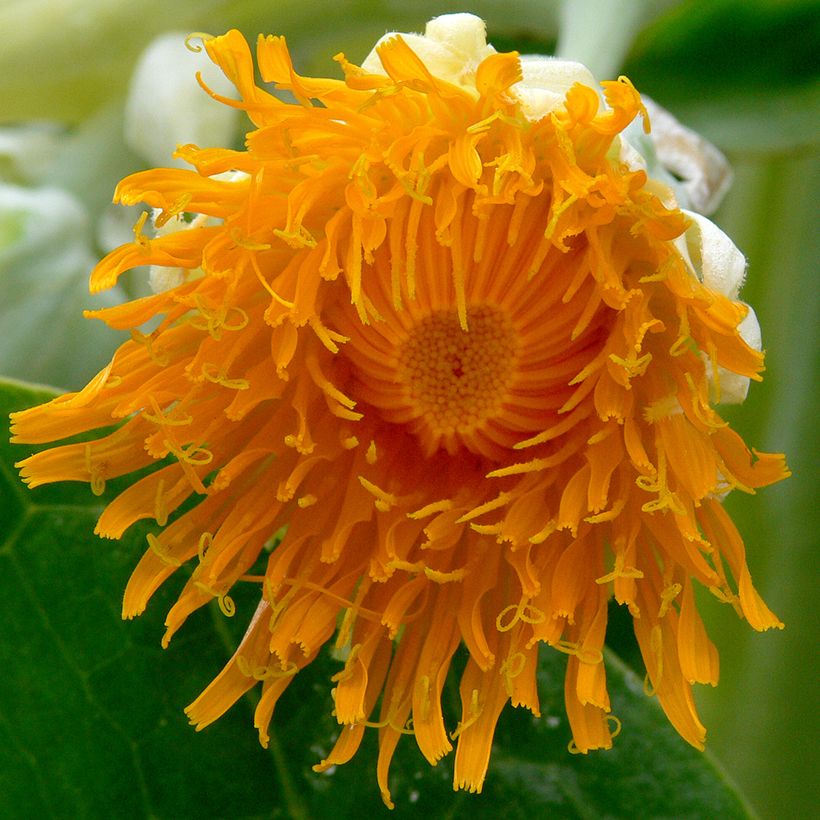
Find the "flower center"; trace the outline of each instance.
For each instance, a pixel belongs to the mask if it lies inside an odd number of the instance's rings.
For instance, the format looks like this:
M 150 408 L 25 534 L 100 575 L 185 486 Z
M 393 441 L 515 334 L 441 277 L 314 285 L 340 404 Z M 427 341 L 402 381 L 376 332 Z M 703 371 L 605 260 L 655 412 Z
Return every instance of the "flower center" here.
M 516 355 L 516 337 L 511 323 L 499 309 L 491 306 L 471 307 L 468 318 L 469 330 L 462 330 L 456 311 L 446 310 L 435 312 L 417 322 L 399 348 L 397 374 L 414 418 L 414 426 L 429 450 L 444 447 L 453 453 L 461 443 L 471 449 L 473 433 L 490 419 L 500 415 L 512 376 Z

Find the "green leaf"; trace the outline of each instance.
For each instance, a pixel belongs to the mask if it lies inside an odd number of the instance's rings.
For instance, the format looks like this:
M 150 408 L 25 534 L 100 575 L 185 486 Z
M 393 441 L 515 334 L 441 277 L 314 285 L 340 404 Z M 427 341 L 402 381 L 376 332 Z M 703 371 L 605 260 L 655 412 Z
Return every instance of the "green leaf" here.
M 725 151 L 761 154 L 805 151 L 818 146 L 817 112 L 820 99 L 820 16 L 815 0 L 688 0 L 650 26 L 641 36 L 623 70 L 638 88 L 674 113 L 684 123 L 704 135 Z
M 644 33 L 636 45 L 628 65 L 631 73 L 638 73 L 645 77 L 648 91 L 672 97 L 710 96 L 718 92 L 746 90 L 753 88 L 781 89 L 812 82 L 820 78 L 818 47 L 820 43 L 820 21 L 815 0 L 688 0 L 660 19 Z
M 370 815 L 387 816 L 375 784 L 376 735 L 370 732 L 354 762 L 319 776 L 309 768 L 327 753 L 339 728 L 331 716 L 330 678 L 340 665 L 327 654 L 304 671 L 285 694 L 277 710 L 270 752 L 260 748 L 250 723 L 250 697 L 199 735 L 187 725 L 182 710 L 221 668 L 254 608 L 252 585 L 236 594 L 237 616 L 226 620 L 215 607 L 198 611 L 166 651 L 159 649 L 163 614 L 182 582 L 168 584 L 138 622 L 120 621 L 120 594 L 144 544 L 145 529 L 116 542 L 95 539 L 90 533 L 107 497 L 95 498 L 85 484 L 55 485 L 29 491 L 19 482 L 12 464 L 30 451 L 27 447 L 0 442 L 0 618 L 3 625 L 0 688 L 0 817 L 141 818 L 356 818 Z M 500 722 L 488 777 L 481 795 L 452 792 L 452 755 L 431 769 L 408 737 L 400 746 L 390 774 L 397 818 L 425 816 L 492 818 L 588 818 L 607 817 L 744 818 L 750 814 L 709 756 L 687 746 L 668 724 L 656 703 L 644 695 L 641 680 L 611 653 L 606 663 L 614 712 L 624 725 L 612 751 L 573 756 L 567 749 L 570 734 L 563 706 L 563 654 L 544 650 L 539 671 L 542 717 L 507 708 Z M 0 414 L 48 400 L 54 393 L 17 382 L 1 382 Z

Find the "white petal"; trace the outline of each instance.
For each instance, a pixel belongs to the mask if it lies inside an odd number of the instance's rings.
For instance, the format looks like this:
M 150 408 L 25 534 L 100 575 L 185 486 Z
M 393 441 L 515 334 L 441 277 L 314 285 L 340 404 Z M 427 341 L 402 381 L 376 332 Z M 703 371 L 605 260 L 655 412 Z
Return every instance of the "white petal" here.
M 718 379 L 720 387 L 720 403 L 725 404 L 738 404 L 744 401 L 748 392 L 750 379 L 720 367 L 718 371 Z M 760 351 L 762 347 L 762 339 L 760 327 L 755 312 L 748 305 L 748 312 L 738 327 L 738 331 L 745 342 L 754 349 Z
M 647 162 L 645 158 L 632 144 L 632 143 L 621 134 L 615 136 L 615 139 L 612 144 L 617 147 L 618 157 L 620 161 L 631 171 L 647 170 Z
M 738 331 L 745 342 L 755 350 L 762 351 L 762 336 L 760 326 L 755 312 L 752 307 L 747 304 L 748 312 L 738 327 Z
M 562 104 L 569 89 L 577 82 L 597 89 L 594 77 L 581 63 L 534 55 L 526 55 L 521 57 L 522 80 L 512 86 L 511 91 L 519 98 L 524 115 L 530 120 L 535 121 L 542 118 Z
M 699 278 L 708 287 L 732 299 L 737 298 L 745 277 L 746 259 L 727 235 L 711 221 L 698 213 L 683 211 L 693 222 L 685 235 L 688 252 Z
M 362 63 L 362 68 L 371 73 L 386 74 L 378 54 L 379 47 L 385 42 L 399 35 L 411 49 L 422 61 L 433 76 L 469 90 L 475 90 L 475 72 L 480 62 L 496 50 L 486 43 L 486 27 L 484 21 L 472 14 L 449 14 L 435 18 L 427 24 L 425 35 L 392 32 L 382 36 Z
M 171 268 L 152 265 L 149 270 L 149 285 L 153 293 L 161 293 L 181 285 L 186 279 L 187 270 L 182 268 Z
M 186 47 L 184 33 L 171 33 L 156 38 L 143 53 L 132 77 L 125 112 L 125 137 L 127 145 L 150 163 L 160 166 L 183 163 L 171 159 L 171 155 L 179 144 L 194 143 L 199 145 L 230 144 L 233 140 L 239 112 L 227 106 L 216 104 L 197 83 L 196 76 L 198 70 L 210 88 L 225 96 L 235 96 L 235 88 L 204 53 L 194 53 Z
M 717 148 L 700 135 L 683 125 L 671 114 L 651 99 L 643 95 L 642 100 L 648 112 L 652 128 L 651 135 L 659 162 L 680 181 L 679 185 L 690 207 L 702 213 L 709 214 L 715 211 L 731 185 L 733 176 L 728 160 Z
M 512 87 L 517 96 L 523 113 L 528 120 L 533 121 L 539 120 L 555 109 L 559 108 L 564 100 L 563 96 L 546 89 L 521 87 L 520 85 Z
M 577 62 L 539 55 L 523 55 L 521 59 L 523 82 L 526 86 L 546 89 L 564 95 L 574 84 L 579 83 L 598 90 L 598 85 L 593 75 L 583 64 Z
M 467 13 L 455 13 L 435 17 L 427 23 L 425 29 L 426 37 L 445 45 L 455 52 L 462 54 L 466 58 L 473 58 L 487 49 L 486 32 L 486 24 L 480 17 Z
M 683 211 L 692 221 L 692 225 L 676 243 L 683 256 L 693 268 L 699 279 L 708 287 L 736 301 L 743 282 L 747 261 L 728 236 L 706 217 L 696 213 Z M 749 386 L 749 378 L 719 367 L 716 375 L 711 373 L 711 363 L 704 358 L 712 382 L 719 384 L 719 399 L 721 404 L 738 404 L 745 400 Z M 758 351 L 762 349 L 761 333 L 756 314 L 748 305 L 748 313 L 737 327 L 740 335 L 749 346 Z

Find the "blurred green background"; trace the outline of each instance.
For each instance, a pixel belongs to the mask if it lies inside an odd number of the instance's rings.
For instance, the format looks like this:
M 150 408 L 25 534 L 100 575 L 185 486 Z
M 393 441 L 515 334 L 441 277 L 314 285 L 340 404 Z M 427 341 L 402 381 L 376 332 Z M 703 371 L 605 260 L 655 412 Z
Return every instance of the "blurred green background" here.
M 575 3 L 575 16 L 587 14 L 587 39 L 573 35 L 583 61 L 619 64 L 634 84 L 721 148 L 734 165 L 736 180 L 715 219 L 748 257 L 748 279 L 742 295 L 758 312 L 768 358 L 764 383 L 753 384 L 746 404 L 726 412 L 735 427 L 758 450 L 786 452 L 794 476 L 752 498 L 734 494 L 726 501 L 745 536 L 753 578 L 766 601 L 787 625 L 784 631 L 758 635 L 705 595 L 706 622 L 721 654 L 721 684 L 714 690 L 697 692 L 709 733 L 708 744 L 763 818 L 810 817 L 817 812 L 818 719 L 815 592 L 818 539 L 816 429 L 818 370 L 818 208 L 820 97 L 820 5 L 802 0 L 695 0 L 653 3 Z M 37 189 L 47 185 L 64 190 L 85 209 L 58 232 L 20 252 L 20 228 L 0 206 L 0 330 L 3 334 L 2 374 L 74 388 L 106 361 L 117 340 L 103 335 L 91 344 L 80 316 L 88 267 L 105 246 L 111 191 L 120 177 L 146 164 L 122 139 L 123 109 L 129 78 L 140 52 L 157 33 L 169 30 L 218 32 L 235 25 L 252 38 L 259 32 L 286 33 L 300 71 L 337 74 L 330 57 L 342 48 L 352 60 L 361 59 L 384 30 L 422 30 L 427 18 L 446 11 L 471 10 L 487 19 L 490 38 L 498 47 L 541 53 L 555 49 L 562 11 L 560 2 L 349 2 L 220 2 L 174 3 L 4 1 L 0 3 L 0 186 Z M 21 123 L 54 121 L 53 140 L 42 157 L 18 155 L 6 147 Z M 31 336 L 42 354 L 49 331 L 76 360 L 69 368 L 56 349 L 34 362 L 22 340 Z M 33 291 L 42 304 L 77 302 L 69 312 L 29 314 Z M 33 281 L 34 270 L 64 280 L 58 294 Z M 612 25 L 612 53 L 595 56 L 595 36 L 605 36 Z M 58 251 L 81 236 L 83 245 L 70 260 Z M 256 743 L 250 729 L 241 742 Z

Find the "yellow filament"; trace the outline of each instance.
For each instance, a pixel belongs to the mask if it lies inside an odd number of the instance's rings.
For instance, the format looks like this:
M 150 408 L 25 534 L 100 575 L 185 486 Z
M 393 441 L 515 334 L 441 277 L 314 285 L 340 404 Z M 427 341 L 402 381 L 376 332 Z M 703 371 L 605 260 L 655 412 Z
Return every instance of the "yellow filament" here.
M 381 614 L 361 606 L 343 597 L 336 594 L 319 584 L 301 579 L 287 578 L 280 583 L 292 586 L 292 589 L 284 599 L 277 604 L 271 604 L 273 610 L 277 608 L 284 610 L 288 605 L 290 600 L 297 591 L 304 589 L 319 593 L 339 604 L 343 608 L 355 611 L 357 617 L 362 617 L 377 623 L 381 621 Z M 271 589 L 266 585 L 267 597 L 272 600 Z
M 172 418 L 167 415 L 163 414 L 160 409 L 155 415 L 144 411 L 140 415 L 146 420 L 161 426 L 185 426 L 192 423 L 193 417 L 187 414 L 180 418 Z
M 429 504 L 416 511 L 411 513 L 407 513 L 407 517 L 414 520 L 422 519 L 439 512 L 444 512 L 452 509 L 454 505 L 452 501 L 447 499 L 443 499 Z
M 627 358 L 620 357 L 615 354 L 610 354 L 609 359 L 623 368 L 626 372 L 628 379 L 643 375 L 652 360 L 652 353 L 647 353 L 637 359 L 634 353 Z
M 504 677 L 505 689 L 510 697 L 513 693 L 513 680 L 522 674 L 526 664 L 526 656 L 521 652 L 516 652 L 508 657 L 501 665 L 499 671 Z
M 603 662 L 603 654 L 601 650 L 588 650 L 579 646 L 578 650 L 575 654 L 579 661 L 579 662 L 590 665 L 595 665 Z
M 217 599 L 218 605 L 223 614 L 227 617 L 233 617 L 236 611 L 235 603 L 232 598 L 223 592 L 218 592 L 203 582 L 194 582 L 194 585 L 203 592 Z
M 696 344 L 693 338 L 687 335 L 688 336 L 679 336 L 676 340 L 670 347 L 669 352 L 671 356 L 676 357 L 684 354 L 694 348 L 696 348 Z
M 236 245 L 246 250 L 255 251 L 265 251 L 270 250 L 271 246 L 270 244 L 256 242 L 243 236 L 238 229 L 235 228 L 230 231 L 230 236 Z
M 673 601 L 682 590 L 682 585 L 679 583 L 674 583 L 664 588 L 664 589 L 661 593 L 661 603 L 659 608 L 658 617 L 661 618 L 666 615 Z
M 160 542 L 156 535 L 149 533 L 146 537 L 147 542 L 151 550 L 167 565 L 175 567 L 181 566 L 181 561 L 171 556 L 169 552 L 169 548 Z
M 483 535 L 500 535 L 503 529 L 503 522 L 499 522 L 495 524 L 489 524 L 485 525 L 477 524 L 471 522 L 469 526 L 471 530 Z
M 552 518 L 540 531 L 529 538 L 528 541 L 533 544 L 538 544 L 542 543 L 553 533 L 557 530 L 557 522 Z
M 262 681 L 279 677 L 289 677 L 295 675 L 299 670 L 298 666 L 292 661 L 288 663 L 284 669 L 278 669 L 269 666 L 252 667 L 249 661 L 242 655 L 236 656 L 236 663 L 241 673 L 246 677 L 252 677 L 257 680 Z
M 551 208 L 551 213 L 549 221 L 544 234 L 544 238 L 550 241 L 554 241 L 553 236 L 557 227 L 558 221 L 563 213 L 572 205 L 577 201 L 577 196 L 573 193 L 557 206 L 553 205 Z M 560 238 L 556 245 L 559 249 L 564 250 L 566 249 Z
M 286 300 L 278 294 L 264 277 L 262 273 L 255 255 L 251 255 L 251 260 L 254 271 L 260 283 L 277 303 L 289 310 L 295 309 L 295 303 Z
M 341 443 L 342 447 L 346 450 L 350 450 L 354 449 L 358 446 L 359 442 L 358 438 L 354 435 L 341 439 Z
M 345 343 L 349 341 L 349 337 L 344 336 L 331 330 L 323 325 L 317 317 L 311 317 L 308 321 L 311 328 L 322 343 L 331 353 L 335 354 L 339 352 L 339 348 L 337 343 Z
M 479 703 L 479 694 L 477 689 L 471 690 L 471 697 L 469 707 L 469 718 L 465 721 L 460 721 L 454 731 L 449 734 L 453 741 L 463 732 L 477 721 L 481 713 L 481 709 Z
M 678 514 L 682 515 L 686 513 L 674 493 L 669 490 L 667 484 L 667 465 L 665 449 L 658 447 L 658 455 L 657 476 L 655 482 L 649 477 L 641 475 L 634 480 L 637 486 L 645 491 L 658 493 L 658 498 L 642 505 L 641 509 L 645 512 L 653 512 L 665 509 L 669 509 Z
M 377 500 L 382 502 L 382 506 L 386 506 L 388 509 L 399 502 L 396 496 L 380 488 L 360 475 L 358 477 L 359 481 L 364 488 L 374 496 Z
M 236 611 L 235 603 L 231 597 L 226 594 L 216 596 L 218 605 L 223 614 L 227 617 L 233 617 Z
M 339 683 L 350 679 L 354 673 L 353 667 L 358 661 L 358 656 L 363 645 L 357 644 L 351 648 L 350 653 L 346 661 L 343 669 L 331 676 L 331 682 Z
M 513 604 L 506 607 L 496 616 L 496 627 L 499 632 L 506 632 L 511 629 L 520 621 L 530 624 L 538 624 L 546 621 L 546 616 L 543 611 L 535 607 L 526 599 L 522 599 L 518 604 Z M 506 618 L 510 613 L 514 613 L 507 623 Z
M 299 224 L 294 231 L 289 231 L 278 229 L 273 230 L 274 235 L 286 242 L 290 247 L 298 250 L 305 247 L 312 248 L 317 247 L 317 241 L 307 229 L 303 225 Z
M 267 577 L 263 585 L 265 593 L 265 597 L 271 602 L 270 607 L 269 630 L 272 632 L 275 628 L 281 616 L 287 611 L 289 604 L 295 593 L 295 589 L 288 592 L 281 601 L 274 603 L 273 597 L 270 593 L 270 587 Z
M 429 579 L 437 583 L 445 583 L 463 580 L 467 572 L 466 568 L 462 568 L 447 572 L 435 570 L 429 567 L 425 566 L 423 571 Z
M 599 523 L 616 519 L 620 514 L 624 508 L 626 503 L 624 499 L 620 499 L 614 503 L 612 509 L 583 518 L 586 523 Z
M 738 596 L 727 589 L 723 590 L 716 586 L 710 586 L 709 590 L 720 602 L 729 604 L 733 607 L 738 615 L 741 619 L 745 618 Z
M 220 339 L 223 330 L 234 332 L 245 328 L 249 322 L 249 317 L 243 309 L 236 306 L 221 306 L 213 310 L 206 306 L 199 294 L 195 294 L 194 298 L 199 315 L 190 317 L 188 321 L 195 329 L 206 330 L 216 340 Z M 233 311 L 237 316 L 236 321 L 232 323 L 227 320 Z
M 197 550 L 199 561 L 203 563 L 207 552 L 213 543 L 213 536 L 210 532 L 204 531 L 199 537 Z
M 412 563 L 399 559 L 393 559 L 388 562 L 386 566 L 391 569 L 396 569 L 412 573 L 416 573 L 424 571 L 425 567 L 422 561 Z
M 95 496 L 101 496 L 105 490 L 105 479 L 102 474 L 102 471 L 99 465 L 94 465 L 92 461 L 91 445 L 87 444 L 85 448 L 85 463 L 87 471 L 89 474 L 89 481 L 92 492 Z
M 545 469 L 551 465 L 550 459 L 544 458 L 538 458 L 528 462 L 518 463 L 494 470 L 486 474 L 486 478 L 497 478 L 526 473 L 536 472 Z
M 187 449 L 176 445 L 172 442 L 166 439 L 162 443 L 167 449 L 181 461 L 183 461 L 193 466 L 203 466 L 209 464 L 213 459 L 213 453 L 209 450 L 202 447 L 198 447 L 192 443 L 188 445 Z
M 698 390 L 690 373 L 685 373 L 685 378 L 692 394 L 692 404 L 695 415 L 703 424 L 714 429 L 728 426 L 728 422 L 721 420 L 709 405 Z M 715 402 L 719 402 L 719 386 L 717 383 L 717 376 L 714 376 L 713 383 L 715 384 L 718 395 Z
M 431 173 L 424 163 L 424 151 L 419 151 L 416 155 L 416 170 L 411 169 L 410 172 L 399 178 L 399 181 L 410 196 L 423 204 L 432 205 L 433 201 L 431 196 L 425 194 L 431 179 Z
M 696 349 L 696 344 L 690 333 L 690 328 L 687 315 L 684 309 L 680 316 L 680 323 L 679 336 L 671 346 L 669 352 L 671 356 L 676 357 L 682 355 L 692 348 Z
M 456 523 L 465 523 L 486 513 L 504 506 L 509 502 L 512 497 L 512 493 L 506 492 L 501 492 L 496 498 L 474 508 L 470 511 L 457 519 Z
M 191 193 L 185 193 L 178 198 L 172 205 L 164 209 L 153 218 L 154 227 L 159 228 L 165 225 L 173 218 L 184 212 L 188 205 L 192 199 Z
M 202 51 L 202 45 L 194 44 L 193 39 L 200 39 L 203 44 L 208 41 L 214 39 L 213 35 L 202 32 L 192 32 L 186 36 L 184 42 L 187 49 L 193 52 L 198 53 Z
M 246 379 L 229 379 L 214 363 L 202 363 L 201 372 L 202 376 L 211 383 L 218 384 L 229 389 L 240 390 L 248 389 L 250 385 Z
M 143 211 L 138 218 L 133 228 L 133 232 L 136 242 L 146 249 L 150 241 L 143 233 L 143 229 L 148 217 L 148 211 Z
M 131 338 L 135 343 L 143 345 L 146 349 L 150 359 L 157 365 L 161 367 L 167 366 L 170 362 L 170 356 L 166 353 L 159 354 L 153 347 L 154 334 L 144 334 L 135 328 L 132 328 L 130 332 Z
M 564 640 L 560 640 L 550 645 L 557 650 L 566 654 L 575 655 L 578 649 L 578 644 L 576 643 Z
M 399 711 L 401 711 L 401 704 L 398 700 L 394 691 L 391 701 L 390 708 L 385 719 L 379 722 L 363 720 L 359 724 L 371 728 L 382 728 L 389 727 L 395 731 L 402 734 L 413 734 L 412 723 L 412 719 L 408 720 L 403 726 L 397 726 L 394 721 Z
M 467 127 L 466 131 L 471 134 L 484 133 L 489 130 L 491 125 L 496 121 L 502 118 L 503 116 L 500 111 L 495 111 L 494 113 L 483 119 Z M 510 118 L 504 118 L 512 124 L 518 125 L 515 121 Z
M 314 382 L 328 397 L 332 398 L 340 404 L 351 410 L 356 406 L 356 402 L 344 394 L 324 376 L 315 357 L 309 357 L 307 360 L 307 368 Z
M 611 572 L 594 580 L 596 584 L 604 584 L 613 581 L 617 578 L 630 578 L 639 579 L 644 577 L 644 573 L 636 568 L 625 566 L 625 557 L 623 553 L 617 553 L 615 557 L 615 564 L 612 572 Z
M 351 411 L 346 408 L 337 405 L 330 408 L 331 413 L 335 416 L 339 418 L 351 421 L 360 421 L 363 417 L 363 413 Z

